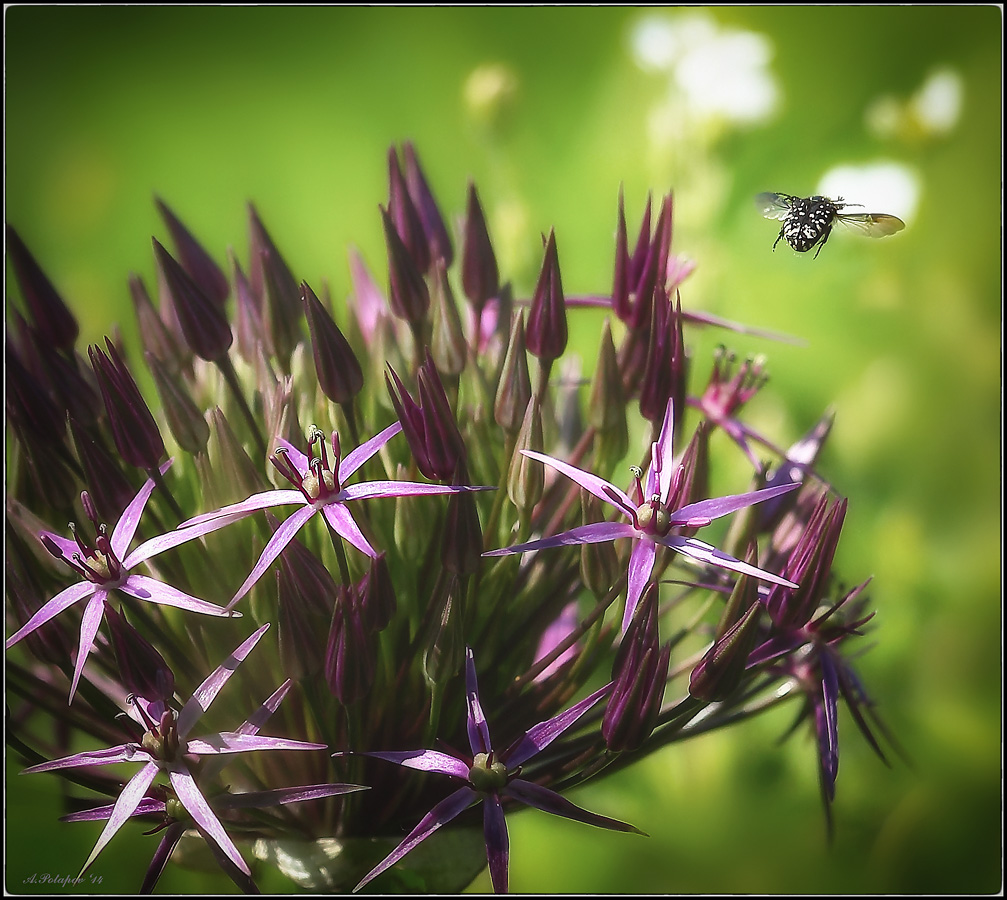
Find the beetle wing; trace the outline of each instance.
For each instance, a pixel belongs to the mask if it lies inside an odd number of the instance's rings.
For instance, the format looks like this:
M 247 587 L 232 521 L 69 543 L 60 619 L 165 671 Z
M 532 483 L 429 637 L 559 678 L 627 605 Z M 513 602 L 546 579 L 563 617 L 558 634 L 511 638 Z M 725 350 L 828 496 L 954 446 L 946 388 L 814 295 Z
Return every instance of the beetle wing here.
M 785 219 L 790 212 L 792 203 L 796 198 L 790 195 L 768 192 L 763 192 L 756 196 L 755 201 L 756 207 L 763 216 L 770 219 L 781 220 Z
M 839 214 L 837 218 L 845 225 L 868 236 L 877 238 L 892 235 L 904 229 L 906 224 L 898 217 L 887 214 Z

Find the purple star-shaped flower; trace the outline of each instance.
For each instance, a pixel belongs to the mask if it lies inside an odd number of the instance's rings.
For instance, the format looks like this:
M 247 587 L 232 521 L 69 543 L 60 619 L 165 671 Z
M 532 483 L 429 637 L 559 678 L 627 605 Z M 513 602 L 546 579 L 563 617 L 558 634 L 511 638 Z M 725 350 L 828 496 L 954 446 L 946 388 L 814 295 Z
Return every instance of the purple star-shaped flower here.
M 383 480 L 344 486 L 347 479 L 382 448 L 388 440 L 402 430 L 401 424 L 396 422 L 342 458 L 337 432 L 332 432 L 331 447 L 333 457 L 330 461 L 324 436 L 317 428 L 308 436 L 312 444 L 318 443 L 319 455 L 310 459 L 290 443 L 280 439 L 279 446 L 270 459 L 277 470 L 295 486 L 296 490 L 274 490 L 256 494 L 241 502 L 195 517 L 180 525 L 179 530 L 194 537 L 217 530 L 256 511 L 286 504 L 297 504 L 301 506 L 278 527 L 264 549 L 256 565 L 227 606 L 230 610 L 253 586 L 307 521 L 320 512 L 334 532 L 372 559 L 379 555 L 360 530 L 347 507 L 348 502 L 372 498 L 455 493 L 491 489 L 482 487 L 441 485 Z
M 197 535 L 175 531 L 148 540 L 127 555 L 128 548 L 136 532 L 142 513 L 155 485 L 150 478 L 128 505 L 109 536 L 105 525 L 98 523 L 95 508 L 86 491 L 81 494 L 84 509 L 96 532 L 94 546 L 89 546 L 71 524 L 72 540 L 46 531 L 40 532 L 39 539 L 45 548 L 85 578 L 63 590 L 40 608 L 4 645 L 9 648 L 78 601 L 87 600 L 81 623 L 80 640 L 69 697 L 71 702 L 103 615 L 104 603 L 110 592 L 117 589 L 139 600 L 173 606 L 199 613 L 219 616 L 234 615 L 223 608 L 191 596 L 153 578 L 130 571 L 154 555 L 190 540 Z M 169 460 L 160 467 L 162 475 L 173 462 Z
M 101 750 L 87 751 L 26 768 L 24 774 L 87 766 L 97 766 L 139 761 L 144 765 L 125 785 L 111 811 L 104 829 L 81 871 L 85 871 L 122 825 L 143 804 L 157 772 L 166 772 L 175 796 L 202 832 L 241 873 L 251 876 L 248 867 L 197 785 L 191 759 L 257 750 L 324 750 L 326 745 L 258 735 L 247 723 L 243 730 L 210 734 L 200 738 L 188 738 L 189 732 L 269 626 L 268 622 L 245 640 L 197 689 L 177 714 L 162 702 L 135 698 L 134 709 L 148 729 L 140 744 L 127 743 Z
M 154 831 L 164 830 L 161 841 L 155 851 L 140 891 L 141 895 L 151 893 L 177 844 L 186 830 L 194 826 L 199 830 L 216 861 L 237 886 L 247 893 L 259 893 L 253 880 L 237 869 L 231 860 L 187 813 L 173 790 L 166 786 L 158 785 L 150 787 L 130 817 L 151 816 L 161 819 Z M 210 798 L 210 804 L 215 812 L 231 812 L 244 809 L 259 809 L 339 795 L 369 789 L 362 785 L 329 783 L 234 793 L 225 791 Z M 236 730 L 237 734 L 257 734 L 264 723 L 274 713 L 293 684 L 289 678 L 262 705 L 259 709 Z M 109 820 L 115 809 L 114 803 L 63 816 L 60 821 L 68 822 Z M 229 760 L 227 756 L 219 755 L 202 766 L 202 778 L 210 777 Z M 135 705 L 130 711 L 138 718 Z
M 672 508 L 681 466 L 675 464 L 672 451 L 673 405 L 669 400 L 658 440 L 653 444 L 651 462 L 645 475 L 636 479 L 636 501 L 605 479 L 542 453 L 526 450 L 521 452 L 554 468 L 600 499 L 611 505 L 628 517 L 630 522 L 603 522 L 584 525 L 556 535 L 484 553 L 483 556 L 501 556 L 560 546 L 605 542 L 624 537 L 633 538 L 636 542 L 629 558 L 627 596 L 622 629 L 626 630 L 654 567 L 658 545 L 670 548 L 701 563 L 717 566 L 788 587 L 798 587 L 793 582 L 743 562 L 700 540 L 673 533 L 674 528 L 698 528 L 709 524 L 714 519 L 794 489 L 797 485 L 791 484 L 691 503 L 676 509 Z
M 633 826 L 580 808 L 551 789 L 518 777 L 522 765 L 558 738 L 611 690 L 611 683 L 553 718 L 534 726 L 502 753 L 493 749 L 487 722 L 480 703 L 473 652 L 466 647 L 466 681 L 467 727 L 472 757 L 461 757 L 435 750 L 396 752 L 370 752 L 363 754 L 422 771 L 446 775 L 463 780 L 465 784 L 436 805 L 386 858 L 367 874 L 354 890 L 358 890 L 394 864 L 434 832 L 480 800 L 484 801 L 484 832 L 491 879 L 496 893 L 506 893 L 508 885 L 509 840 L 502 803 L 507 798 L 550 813 L 611 830 L 644 834 Z

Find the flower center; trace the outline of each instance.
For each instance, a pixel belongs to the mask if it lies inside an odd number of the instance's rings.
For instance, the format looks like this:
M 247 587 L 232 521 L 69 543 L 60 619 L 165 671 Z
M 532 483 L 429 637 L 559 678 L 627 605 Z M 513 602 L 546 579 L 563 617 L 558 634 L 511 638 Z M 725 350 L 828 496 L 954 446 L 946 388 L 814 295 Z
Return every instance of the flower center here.
M 670 517 L 668 512 L 660 503 L 659 498 L 655 495 L 650 502 L 644 503 L 635 509 L 636 526 L 639 530 L 647 534 L 663 536 L 667 534 L 670 529 Z
M 477 753 L 468 774 L 470 784 L 478 791 L 486 793 L 501 789 L 507 784 L 508 778 L 506 765 L 499 761 L 493 761 L 493 753 Z
M 170 710 L 166 710 L 162 713 L 159 724 L 151 724 L 141 740 L 141 747 L 149 753 L 154 758 L 163 762 L 171 762 L 180 756 L 185 749 L 180 744 L 175 714 Z

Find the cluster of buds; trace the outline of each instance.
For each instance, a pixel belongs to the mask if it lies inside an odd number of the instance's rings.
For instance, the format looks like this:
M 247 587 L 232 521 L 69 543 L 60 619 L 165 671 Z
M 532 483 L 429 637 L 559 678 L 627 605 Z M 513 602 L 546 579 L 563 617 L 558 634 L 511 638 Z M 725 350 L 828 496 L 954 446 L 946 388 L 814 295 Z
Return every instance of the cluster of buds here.
M 113 837 L 143 843 L 139 819 L 160 833 L 142 890 L 152 889 L 186 831 L 196 832 L 240 889 L 255 891 L 254 871 L 280 837 L 307 848 L 288 873 L 311 889 L 459 890 L 485 862 L 496 892 L 508 888 L 507 814 L 524 805 L 631 836 L 639 828 L 577 807 L 562 794 L 678 741 L 736 723 L 796 696 L 815 739 L 825 808 L 835 799 L 840 699 L 879 756 L 887 734 L 851 665 L 848 647 L 867 623 L 865 583 L 846 590 L 831 570 L 847 504 L 816 470 L 831 411 L 786 451 L 740 419 L 743 407 L 765 380 L 762 360 L 734 369 L 721 350 L 706 389 L 690 389 L 686 327 L 747 328 L 683 308 L 680 288 L 694 264 L 671 250 L 672 199 L 664 196 L 653 224 L 650 199 L 632 250 L 619 194 L 612 290 L 578 298 L 564 294 L 557 234 L 544 235 L 540 275 L 527 299 L 501 275 L 479 195 L 469 183 L 456 261 L 454 242 L 412 145 L 389 151 L 389 197 L 380 210 L 387 250 L 387 297 L 358 254 L 351 255 L 352 291 L 344 304 L 298 280 L 254 209 L 249 209 L 250 251 L 245 267 L 231 253 L 227 275 L 170 208 L 158 199 L 173 253 L 155 238 L 156 302 L 138 276 L 129 279 L 143 346 L 127 349 L 116 336 L 80 355 L 75 317 L 19 236 L 8 227 L 8 252 L 24 304 L 9 308 L 7 355 L 8 475 L 7 582 L 9 743 L 34 772 L 55 772 L 92 793 L 66 821 L 105 821 L 85 870 Z M 590 383 L 571 388 L 567 319 L 583 307 L 607 308 Z M 471 823 L 470 808 L 481 804 L 485 856 L 412 869 L 413 851 Z M 724 428 L 752 466 L 749 480 L 718 496 L 710 491 L 709 433 Z M 196 739 L 190 730 L 226 685 L 244 724 Z M 326 840 L 346 850 L 340 867 L 312 866 L 313 848 Z M 150 406 L 134 373 L 147 368 L 161 403 Z M 125 761 L 141 767 L 125 784 L 101 767 Z M 671 611 L 694 609 L 684 632 Z

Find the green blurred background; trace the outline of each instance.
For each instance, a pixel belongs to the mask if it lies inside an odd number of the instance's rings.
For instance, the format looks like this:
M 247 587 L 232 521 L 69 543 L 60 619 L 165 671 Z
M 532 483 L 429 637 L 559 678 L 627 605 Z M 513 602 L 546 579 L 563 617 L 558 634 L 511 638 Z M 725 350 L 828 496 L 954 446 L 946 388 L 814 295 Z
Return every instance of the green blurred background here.
M 858 662 L 859 672 L 912 759 L 885 769 L 842 712 L 835 842 L 826 843 L 811 740 L 804 731 L 778 747 L 790 710 L 664 752 L 573 796 L 593 809 L 640 825 L 651 838 L 606 833 L 534 812 L 511 817 L 513 891 L 615 892 L 949 893 L 997 891 L 1002 879 L 1001 392 L 1002 9 L 990 7 L 725 8 L 647 12 L 678 29 L 680 58 L 690 53 L 702 87 L 738 68 L 742 87 L 773 85 L 772 111 L 748 117 L 697 106 L 686 74 L 638 66 L 632 48 L 643 11 L 619 9 L 6 8 L 6 214 L 82 320 L 82 342 L 99 340 L 116 321 L 130 343 L 136 337 L 125 277 L 134 270 L 154 285 L 150 235 L 164 236 L 151 199 L 161 195 L 222 262 L 229 244 L 246 258 L 245 203 L 252 199 L 297 276 L 347 293 L 346 247 L 355 243 L 378 272 L 384 260 L 377 204 L 386 200 L 386 148 L 411 138 L 444 209 L 460 214 L 468 177 L 478 184 L 505 271 L 526 295 L 534 284 L 541 232 L 556 227 L 566 292 L 604 291 L 610 284 L 617 193 L 623 183 L 630 223 L 638 222 L 647 191 L 676 190 L 675 248 L 699 263 L 682 290 L 683 305 L 802 337 L 804 347 L 704 331 L 691 340 L 698 390 L 716 343 L 770 355 L 771 383 L 747 411 L 749 420 L 788 441 L 795 439 L 833 402 L 838 416 L 823 467 L 851 500 L 840 567 L 852 582 L 872 574 L 877 645 Z M 918 197 L 903 234 L 877 242 L 837 233 L 817 260 L 772 245 L 778 228 L 755 212 L 751 196 L 764 189 L 809 195 L 832 167 L 884 161 L 908 174 Z M 18 778 L 16 759 L 7 760 L 7 891 L 36 891 L 26 874 L 74 875 L 97 837 L 98 825 L 60 825 L 56 778 Z M 154 844 L 135 833 L 119 835 L 92 869 L 102 883 L 64 891 L 135 892 Z M 226 877 L 168 868 L 162 892 L 234 891 Z M 936 72 L 960 103 L 935 118 L 914 100 Z M 574 331 L 591 355 L 601 317 L 585 312 Z

